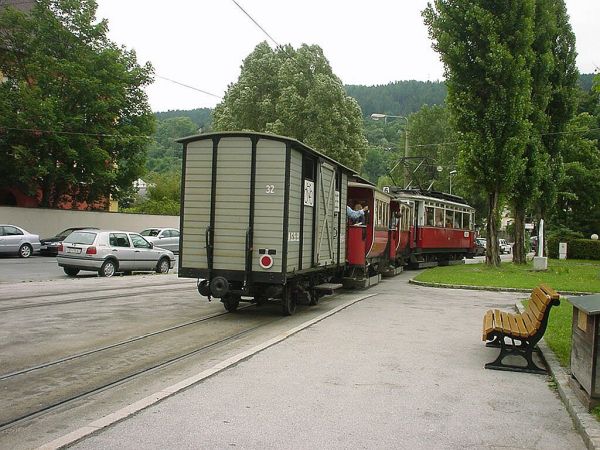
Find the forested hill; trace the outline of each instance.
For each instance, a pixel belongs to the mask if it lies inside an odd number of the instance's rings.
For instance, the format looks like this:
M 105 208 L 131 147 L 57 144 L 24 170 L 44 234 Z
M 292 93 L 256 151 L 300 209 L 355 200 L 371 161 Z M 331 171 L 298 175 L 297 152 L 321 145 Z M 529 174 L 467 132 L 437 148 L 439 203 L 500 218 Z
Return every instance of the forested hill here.
M 381 113 L 393 115 L 402 115 L 406 116 L 417 111 L 424 105 L 430 105 L 443 104 L 446 97 L 446 85 L 442 82 L 419 81 L 412 80 L 394 82 L 384 85 L 371 86 L 355 85 L 347 85 L 346 88 L 348 95 L 356 99 L 360 106 L 365 117 L 369 116 L 373 113 Z
M 417 111 L 424 105 L 430 105 L 443 104 L 445 100 L 447 91 L 444 82 L 437 82 L 409 80 L 411 81 L 398 81 L 383 85 L 370 86 L 358 85 L 345 85 L 346 93 L 356 99 L 360 106 L 365 117 L 369 116 L 373 113 L 380 113 L 394 115 L 402 115 L 406 116 Z M 163 120 L 178 117 L 188 117 L 200 128 L 205 129 L 210 128 L 212 108 L 199 108 L 191 110 L 173 110 L 155 113 L 157 120 Z M 590 91 L 594 74 L 580 74 L 579 84 L 584 91 Z
M 198 127 L 204 129 L 208 127 L 212 121 L 212 108 L 197 108 L 199 109 L 187 110 L 171 110 L 164 112 L 156 112 L 155 115 L 157 120 L 163 120 L 180 117 L 187 117 L 191 119 Z

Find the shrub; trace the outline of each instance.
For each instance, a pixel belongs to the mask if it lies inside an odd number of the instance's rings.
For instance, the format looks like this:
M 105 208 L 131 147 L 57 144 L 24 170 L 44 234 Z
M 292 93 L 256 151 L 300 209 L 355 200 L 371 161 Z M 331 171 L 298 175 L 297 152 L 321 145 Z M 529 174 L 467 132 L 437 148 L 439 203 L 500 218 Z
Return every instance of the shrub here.
M 588 239 L 563 239 L 553 236 L 548 239 L 548 256 L 551 258 L 558 258 L 559 248 L 559 242 L 567 242 L 567 257 L 570 259 L 577 259 L 600 260 L 600 241 Z

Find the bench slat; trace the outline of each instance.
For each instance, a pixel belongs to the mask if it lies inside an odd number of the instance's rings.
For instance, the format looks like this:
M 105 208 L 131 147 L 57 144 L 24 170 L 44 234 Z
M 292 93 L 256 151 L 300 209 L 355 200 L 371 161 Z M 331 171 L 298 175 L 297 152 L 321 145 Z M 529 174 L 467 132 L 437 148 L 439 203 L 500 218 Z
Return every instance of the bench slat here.
M 526 311 L 523 315 L 523 317 L 526 322 L 528 326 L 528 330 L 530 334 L 534 334 L 539 328 L 541 324 L 541 320 L 538 320 L 530 311 Z
M 558 292 L 556 291 L 551 287 L 545 284 L 540 284 L 539 288 L 547 295 L 553 300 L 559 300 L 560 296 Z
M 487 340 L 487 337 L 491 331 L 493 331 L 494 326 L 493 325 L 493 312 L 492 310 L 488 310 L 485 315 L 484 317 L 483 324 L 483 336 L 482 340 L 485 341 Z
M 520 314 L 515 317 L 516 322 L 522 337 L 525 337 L 529 335 L 529 332 L 526 324 L 522 315 Z
M 547 296 L 540 290 L 538 290 L 533 293 L 532 294 L 530 298 L 530 302 L 534 302 L 539 310 L 543 313 L 547 307 L 550 303 L 551 302 L 548 296 Z
M 540 310 L 535 302 L 530 300 L 527 306 L 526 311 L 527 312 L 529 312 L 536 321 L 541 321 L 543 317 L 543 312 L 541 311 Z

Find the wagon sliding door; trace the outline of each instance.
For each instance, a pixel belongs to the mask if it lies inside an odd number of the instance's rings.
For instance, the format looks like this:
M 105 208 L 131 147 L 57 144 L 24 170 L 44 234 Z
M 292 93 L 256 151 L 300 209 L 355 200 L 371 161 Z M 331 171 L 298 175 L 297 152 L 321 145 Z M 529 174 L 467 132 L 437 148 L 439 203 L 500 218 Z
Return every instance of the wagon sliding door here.
M 317 179 L 317 226 L 315 252 L 315 262 L 317 266 L 337 264 L 338 242 L 338 216 L 340 207 L 339 200 L 339 193 L 336 189 L 336 172 L 334 167 L 322 161 L 318 168 Z

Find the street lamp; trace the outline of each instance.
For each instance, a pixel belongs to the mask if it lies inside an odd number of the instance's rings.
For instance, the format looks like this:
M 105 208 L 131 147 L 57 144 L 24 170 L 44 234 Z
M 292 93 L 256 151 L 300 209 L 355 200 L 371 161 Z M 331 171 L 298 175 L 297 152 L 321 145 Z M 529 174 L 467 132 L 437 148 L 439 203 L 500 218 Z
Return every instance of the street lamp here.
M 452 194 L 452 179 L 457 173 L 457 171 L 455 170 L 453 170 L 449 172 L 449 193 Z
M 403 119 L 406 121 L 405 132 L 405 139 L 404 158 L 405 162 L 408 155 L 408 118 L 404 116 L 392 115 L 385 114 L 379 113 L 372 113 L 370 117 L 373 120 L 377 120 L 384 119 L 384 124 L 387 124 L 387 118 L 394 118 Z

